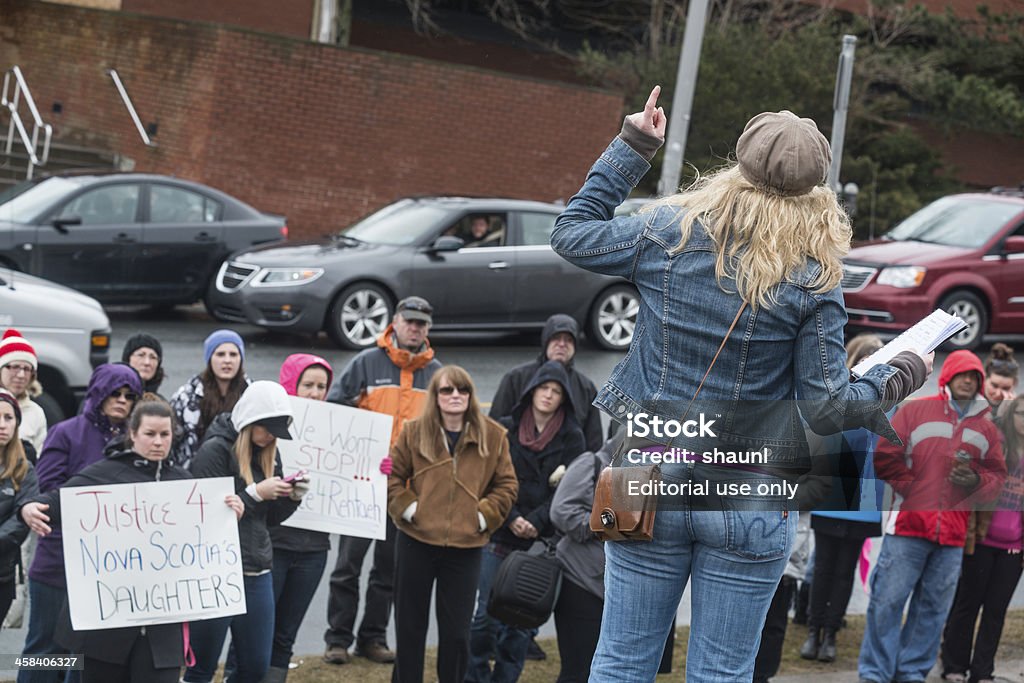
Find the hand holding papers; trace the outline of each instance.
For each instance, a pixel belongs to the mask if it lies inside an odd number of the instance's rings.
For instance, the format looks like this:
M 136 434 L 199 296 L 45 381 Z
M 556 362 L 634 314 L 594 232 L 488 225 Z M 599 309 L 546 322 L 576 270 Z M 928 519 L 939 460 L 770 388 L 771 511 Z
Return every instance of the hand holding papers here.
M 961 319 L 944 311 L 937 309 L 874 353 L 863 360 L 852 369 L 852 373 L 859 378 L 876 365 L 886 363 L 901 351 L 914 350 L 921 354 L 930 353 L 942 343 L 967 327 L 967 323 Z

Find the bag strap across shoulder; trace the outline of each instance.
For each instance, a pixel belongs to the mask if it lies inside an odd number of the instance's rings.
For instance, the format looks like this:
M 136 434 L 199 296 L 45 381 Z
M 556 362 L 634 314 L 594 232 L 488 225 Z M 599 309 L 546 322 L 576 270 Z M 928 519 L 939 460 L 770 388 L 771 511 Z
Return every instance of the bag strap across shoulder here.
M 685 421 L 690 409 L 700 393 L 706 380 L 713 368 L 719 356 L 740 318 L 747 305 L 747 301 L 743 301 L 722 340 L 715 354 L 710 363 L 682 417 L 682 421 Z M 612 461 L 609 466 L 614 468 L 617 457 L 613 456 Z M 621 464 L 621 458 L 618 458 L 619 463 Z M 622 452 L 617 455 L 623 455 Z

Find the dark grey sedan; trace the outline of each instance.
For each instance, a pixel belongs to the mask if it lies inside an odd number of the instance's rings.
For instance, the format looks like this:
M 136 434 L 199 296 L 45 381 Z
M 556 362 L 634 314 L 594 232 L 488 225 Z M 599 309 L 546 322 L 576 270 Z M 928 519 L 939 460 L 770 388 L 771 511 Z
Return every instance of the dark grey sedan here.
M 112 173 L 101 175 L 63 175 L 24 183 L 0 193 L 0 264 L 66 285 L 106 303 L 189 304 L 204 296 L 221 262 L 233 251 L 286 237 L 288 231 L 282 216 L 265 214 L 228 195 L 207 186 L 162 175 Z
M 383 208 L 332 237 L 313 242 L 272 245 L 235 253 L 223 264 L 206 301 L 217 318 L 310 335 L 325 330 L 342 348 L 359 349 L 372 345 L 391 319 L 396 301 L 412 293 L 426 298 L 434 305 L 434 330 L 538 330 L 550 315 L 561 312 L 574 316 L 593 341 L 606 349 L 625 350 L 631 341 L 639 303 L 634 288 L 623 280 L 583 271 L 559 258 L 549 246 L 550 233 L 562 206 L 521 200 L 431 197 L 400 200 Z

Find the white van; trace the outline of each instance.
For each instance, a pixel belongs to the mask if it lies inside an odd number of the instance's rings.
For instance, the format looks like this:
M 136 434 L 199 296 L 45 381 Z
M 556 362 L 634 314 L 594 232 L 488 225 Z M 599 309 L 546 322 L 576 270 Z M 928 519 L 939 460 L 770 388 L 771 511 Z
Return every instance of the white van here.
M 111 336 L 110 322 L 102 307 L 95 299 L 58 284 L 5 268 L 0 268 L 0 332 L 14 326 L 36 350 L 39 362 L 38 379 L 45 393 L 36 400 L 46 412 L 48 423 L 76 414 L 94 366 L 108 362 Z

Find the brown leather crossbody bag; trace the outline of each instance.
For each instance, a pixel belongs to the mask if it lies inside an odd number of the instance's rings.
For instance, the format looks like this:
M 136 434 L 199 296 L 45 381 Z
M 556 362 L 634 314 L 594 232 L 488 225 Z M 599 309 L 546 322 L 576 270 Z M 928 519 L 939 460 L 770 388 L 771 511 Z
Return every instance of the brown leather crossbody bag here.
M 654 494 L 638 496 L 629 496 L 629 485 L 631 481 L 643 483 L 650 481 L 655 488 L 662 477 L 659 464 L 625 468 L 616 466 L 614 457 L 612 462 L 602 470 L 596 484 L 593 504 L 590 519 L 590 529 L 600 541 L 651 541 L 657 508 L 657 498 Z M 743 302 L 708 367 L 683 416 L 684 421 L 741 315 L 747 304 Z M 617 456 L 621 456 L 626 446 L 625 441 Z

